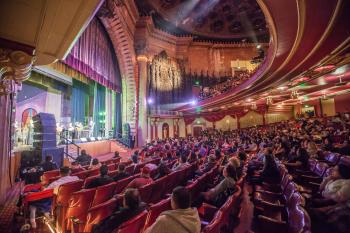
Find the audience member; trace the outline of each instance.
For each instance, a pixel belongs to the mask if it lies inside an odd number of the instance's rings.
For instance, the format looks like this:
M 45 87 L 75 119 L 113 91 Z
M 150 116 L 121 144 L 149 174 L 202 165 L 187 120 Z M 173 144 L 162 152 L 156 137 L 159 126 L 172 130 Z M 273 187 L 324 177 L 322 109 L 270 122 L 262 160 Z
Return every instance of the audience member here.
M 152 178 L 150 176 L 150 169 L 147 167 L 143 167 L 141 171 L 141 176 L 138 178 L 136 178 L 128 184 L 127 188 L 135 188 L 137 189 L 145 185 L 149 184 L 153 182 Z
M 118 181 L 122 179 L 126 178 L 130 176 L 130 174 L 126 173 L 125 170 L 125 164 L 121 163 L 118 166 L 118 173 L 113 177 L 114 181 Z
M 172 210 L 165 211 L 161 213 L 159 217 L 156 219 L 155 223 L 148 228 L 145 233 L 161 233 L 165 232 L 170 233 L 199 233 L 201 229 L 201 222 L 196 208 L 191 208 L 190 194 L 186 188 L 179 186 L 173 190 L 171 197 L 171 204 Z
M 54 161 L 53 163 L 53 159 L 52 155 L 47 155 L 45 158 L 45 162 L 42 163 L 41 166 L 43 168 L 43 172 L 49 171 L 57 169 L 57 165 Z
M 137 189 L 127 188 L 124 194 L 123 201 L 123 207 L 120 208 L 111 215 L 108 217 L 104 219 L 99 223 L 98 224 L 93 226 L 93 228 L 92 233 L 111 233 L 116 229 L 123 223 L 142 212 L 142 211 L 146 209 L 146 205 L 145 204 L 141 202 L 140 197 L 139 191 Z
M 91 181 L 91 183 L 86 187 L 84 187 L 88 189 L 92 188 L 95 188 L 99 186 L 105 185 L 114 181 L 113 180 L 109 175 L 108 177 L 108 167 L 107 165 L 103 165 L 99 168 L 100 170 L 100 177 L 98 177 Z

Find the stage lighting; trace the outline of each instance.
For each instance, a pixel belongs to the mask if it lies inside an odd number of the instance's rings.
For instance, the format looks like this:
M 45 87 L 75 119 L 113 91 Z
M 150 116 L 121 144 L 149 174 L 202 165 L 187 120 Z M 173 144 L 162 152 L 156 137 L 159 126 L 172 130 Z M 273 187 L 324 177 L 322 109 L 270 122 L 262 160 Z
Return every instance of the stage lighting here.
M 192 105 L 194 105 L 198 102 L 196 100 L 192 100 L 190 103 Z
M 155 101 L 151 98 L 148 98 L 147 103 L 149 104 L 153 104 L 154 102 Z

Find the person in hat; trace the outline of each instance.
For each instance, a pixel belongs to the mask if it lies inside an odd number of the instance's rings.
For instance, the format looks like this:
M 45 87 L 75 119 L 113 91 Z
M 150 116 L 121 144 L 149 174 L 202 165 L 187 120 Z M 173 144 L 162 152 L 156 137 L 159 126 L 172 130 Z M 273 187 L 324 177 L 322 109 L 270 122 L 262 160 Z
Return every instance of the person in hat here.
M 153 180 L 150 176 L 150 173 L 151 171 L 149 167 L 143 167 L 141 171 L 141 176 L 137 178 L 130 182 L 126 188 L 135 188 L 137 189 L 145 185 L 149 184 L 153 182 Z

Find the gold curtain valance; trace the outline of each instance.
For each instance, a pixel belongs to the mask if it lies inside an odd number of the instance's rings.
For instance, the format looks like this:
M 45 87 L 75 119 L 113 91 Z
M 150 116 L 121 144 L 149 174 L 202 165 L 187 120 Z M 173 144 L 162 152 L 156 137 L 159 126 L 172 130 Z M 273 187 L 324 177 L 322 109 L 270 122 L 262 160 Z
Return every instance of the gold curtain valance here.
M 49 67 L 57 71 L 73 78 L 77 80 L 86 84 L 92 83 L 88 77 L 76 70 L 59 61 L 54 63 L 48 65 L 48 67 Z

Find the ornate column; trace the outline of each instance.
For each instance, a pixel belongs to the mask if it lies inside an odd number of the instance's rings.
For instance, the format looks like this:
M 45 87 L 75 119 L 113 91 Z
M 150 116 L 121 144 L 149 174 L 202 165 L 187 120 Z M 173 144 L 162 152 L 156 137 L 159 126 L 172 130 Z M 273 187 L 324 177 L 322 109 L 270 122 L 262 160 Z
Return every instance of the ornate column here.
M 147 117 L 148 113 L 147 108 L 148 108 L 147 103 L 147 76 L 148 72 L 147 70 L 148 66 L 147 63 L 148 59 L 147 56 L 143 55 L 138 55 L 137 59 L 139 72 L 138 73 L 138 118 L 137 135 L 137 146 L 140 147 L 144 145 L 146 141 L 148 135 L 147 134 Z
M 238 116 L 236 116 L 237 120 L 237 129 L 240 129 L 240 117 Z
M 19 85 L 29 77 L 33 62 L 33 57 L 22 51 L 14 50 L 0 47 L 0 203 L 5 202 L 6 191 L 10 184 L 10 183 L 14 181 L 9 179 L 9 175 L 11 156 L 12 145 L 13 127 L 15 108 L 15 96 Z
M 154 122 L 155 137 L 155 139 L 158 139 L 158 120 L 160 119 L 156 118 Z

